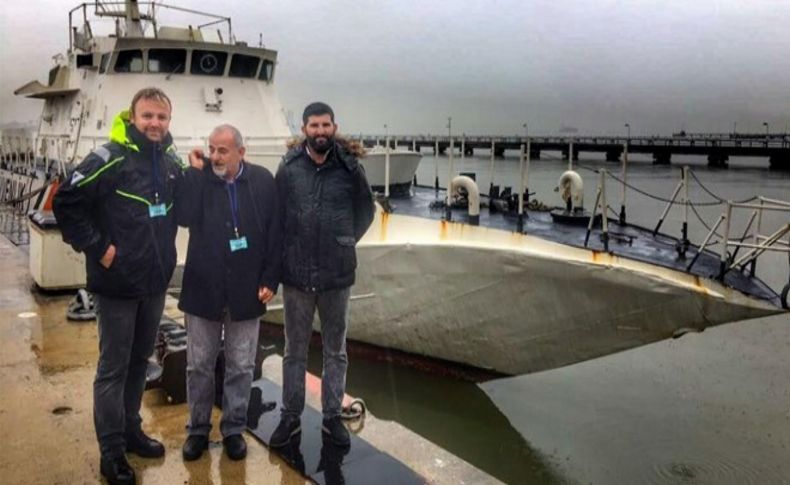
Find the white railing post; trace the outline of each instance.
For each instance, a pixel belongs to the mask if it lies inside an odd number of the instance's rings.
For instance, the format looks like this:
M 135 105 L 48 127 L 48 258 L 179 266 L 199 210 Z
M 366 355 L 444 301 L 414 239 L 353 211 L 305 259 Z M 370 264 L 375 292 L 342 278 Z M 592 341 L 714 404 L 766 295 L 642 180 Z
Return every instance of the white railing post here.
M 385 158 L 385 188 L 384 192 L 385 198 L 389 199 L 390 193 L 390 151 L 389 136 L 386 141 Z
M 517 228 L 519 233 L 523 232 L 524 222 L 523 212 L 524 206 L 523 194 L 524 190 L 524 172 L 525 152 L 525 148 L 524 144 L 520 144 L 519 171 L 519 181 L 518 204 L 518 226 Z
M 619 223 L 621 226 L 626 224 L 626 185 L 628 157 L 628 143 L 627 141 L 624 143 L 623 160 L 621 172 L 622 186 L 621 201 L 621 205 L 619 217 Z
M 489 204 L 491 204 L 491 199 L 493 198 L 494 180 L 494 170 L 495 148 L 495 142 L 492 137 L 491 145 L 491 149 L 490 172 L 490 177 L 489 200 Z

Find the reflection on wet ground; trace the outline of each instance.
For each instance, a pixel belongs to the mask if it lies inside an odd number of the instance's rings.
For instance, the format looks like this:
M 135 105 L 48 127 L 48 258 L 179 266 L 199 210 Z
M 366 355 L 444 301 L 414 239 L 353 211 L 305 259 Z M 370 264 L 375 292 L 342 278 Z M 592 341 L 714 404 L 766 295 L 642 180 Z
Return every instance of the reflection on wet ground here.
M 406 465 L 377 449 L 354 433 L 350 435 L 350 444 L 343 446 L 333 444 L 321 430 L 322 415 L 316 410 L 307 405 L 301 417 L 301 431 L 285 446 L 272 449 L 294 468 L 317 483 L 333 485 L 345 484 L 350 485 L 358 484 L 363 485 L 386 477 L 387 483 L 403 485 L 417 485 L 425 483 L 425 479 L 421 478 Z M 268 445 L 270 437 L 280 420 L 281 397 L 281 387 L 266 378 L 254 381 L 248 413 L 248 426 L 255 437 Z M 264 396 L 277 401 L 265 401 Z
M 395 421 L 416 432 L 441 447 L 507 483 L 561 484 L 568 483 L 551 459 L 530 446 L 485 393 L 475 383 L 432 375 L 409 368 L 397 367 L 384 359 L 378 360 L 358 359 L 351 355 L 347 380 L 347 393 L 364 399 L 368 408 L 377 418 Z M 313 344 L 308 357 L 308 371 L 320 376 L 322 359 L 320 348 Z M 279 353 L 283 351 L 284 340 L 268 336 L 266 344 L 276 344 Z
M 39 318 L 36 324 L 31 327 L 31 350 L 36 354 L 39 367 L 43 374 L 50 374 L 84 366 L 95 365 L 98 357 L 97 332 L 96 321 L 69 321 L 65 319 L 66 310 L 73 295 L 47 295 L 40 293 L 35 293 L 34 298 L 39 307 Z

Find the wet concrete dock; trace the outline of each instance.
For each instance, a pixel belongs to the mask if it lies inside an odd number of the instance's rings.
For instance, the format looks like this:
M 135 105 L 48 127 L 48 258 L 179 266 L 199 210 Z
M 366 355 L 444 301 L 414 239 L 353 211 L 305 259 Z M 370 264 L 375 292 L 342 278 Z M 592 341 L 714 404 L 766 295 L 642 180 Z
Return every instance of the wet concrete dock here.
M 5 442 L 0 458 L 1 483 L 50 484 L 100 483 L 98 451 L 92 422 L 92 383 L 97 355 L 96 322 L 67 322 L 65 312 L 70 296 L 47 296 L 34 291 L 28 272 L 26 253 L 0 235 L 0 395 L 0 429 Z M 170 405 L 161 389 L 145 392 L 142 411 L 145 430 L 166 445 L 166 457 L 156 460 L 142 459 L 130 454 L 130 462 L 138 473 L 138 483 L 167 484 L 216 484 L 257 483 L 300 484 L 309 482 L 247 434 L 249 452 L 246 460 L 234 463 L 223 454 L 218 426 L 212 430 L 210 451 L 196 462 L 184 463 L 181 457 L 181 447 L 186 435 L 187 405 Z M 396 423 L 376 419 L 370 412 L 363 421 L 352 426 L 356 433 L 371 444 L 406 464 L 430 483 L 500 483 L 495 479 Z M 280 382 L 280 358 L 272 355 L 263 362 L 263 375 L 275 382 Z M 170 297 L 165 313 L 176 320 L 182 318 Z M 308 404 L 320 407 L 320 396 L 308 393 Z M 218 423 L 220 411 L 215 409 L 214 424 Z

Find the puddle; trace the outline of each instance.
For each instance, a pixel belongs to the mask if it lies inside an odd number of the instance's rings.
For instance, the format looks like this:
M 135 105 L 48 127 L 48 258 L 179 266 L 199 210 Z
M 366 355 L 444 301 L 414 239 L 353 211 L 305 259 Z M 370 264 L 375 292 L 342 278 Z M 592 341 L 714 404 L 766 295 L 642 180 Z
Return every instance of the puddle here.
M 66 320 L 66 312 L 71 295 L 50 296 L 36 293 L 34 297 L 39 305 L 37 318 L 31 318 L 30 339 L 30 348 L 36 356 L 37 363 L 43 375 L 49 375 L 85 366 L 95 366 L 98 358 L 98 343 L 96 321 L 74 322 Z

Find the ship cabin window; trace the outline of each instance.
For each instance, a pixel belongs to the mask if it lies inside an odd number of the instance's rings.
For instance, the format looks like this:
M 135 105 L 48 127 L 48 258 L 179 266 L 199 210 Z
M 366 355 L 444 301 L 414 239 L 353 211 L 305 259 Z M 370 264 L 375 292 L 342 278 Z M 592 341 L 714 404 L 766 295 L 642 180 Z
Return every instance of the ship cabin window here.
M 261 68 L 259 76 L 259 80 L 270 82 L 272 80 L 274 65 L 273 61 L 265 59 Z
M 229 77 L 255 78 L 260 60 L 258 57 L 240 54 L 234 54 L 232 58 L 229 73 Z
M 116 61 L 114 71 L 118 73 L 135 73 L 143 71 L 143 55 L 142 50 L 123 50 L 118 52 Z
M 199 50 L 194 50 L 192 54 L 191 68 L 190 73 L 200 75 L 223 76 L 227 60 L 228 52 Z
M 186 50 L 182 49 L 150 49 L 148 52 L 148 61 L 147 66 L 148 72 L 155 73 L 160 73 L 177 74 L 185 72 L 186 64 Z
M 106 72 L 109 65 L 110 58 L 110 54 L 106 53 L 101 56 L 101 58 L 99 67 L 99 71 L 102 75 Z
M 78 54 L 76 57 L 76 68 L 89 68 L 93 67 L 93 54 L 92 53 L 88 54 Z

